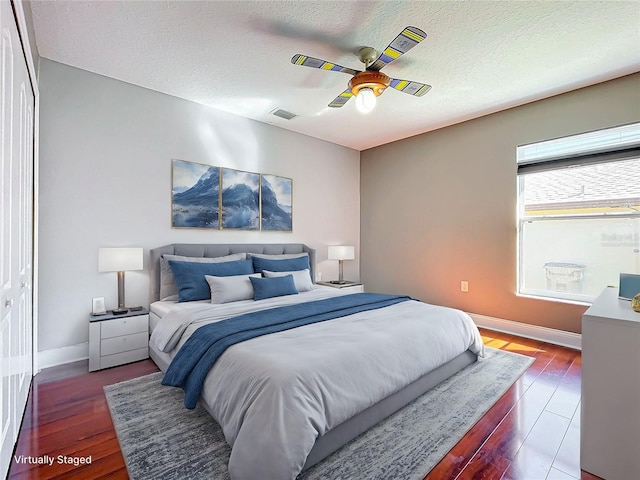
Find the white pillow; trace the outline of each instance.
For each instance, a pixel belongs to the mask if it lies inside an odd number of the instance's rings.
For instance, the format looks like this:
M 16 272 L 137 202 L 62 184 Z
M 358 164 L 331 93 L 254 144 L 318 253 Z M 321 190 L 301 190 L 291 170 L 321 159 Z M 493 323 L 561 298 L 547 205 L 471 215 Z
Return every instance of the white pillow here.
M 168 254 L 163 254 L 160 258 L 160 300 L 178 300 L 178 288 L 172 271 L 168 262 L 170 260 L 186 262 L 209 263 L 218 263 L 243 260 L 247 258 L 245 253 L 237 253 L 219 257 L 191 257 Z
M 205 279 L 209 285 L 211 293 L 211 303 L 216 304 L 220 304 L 244 300 L 254 299 L 254 290 L 249 277 L 260 278 L 261 274 L 257 274 L 226 276 L 213 276 L 205 275 Z
M 314 288 L 311 280 L 310 273 L 309 269 L 305 269 L 298 271 L 276 272 L 264 270 L 263 271 L 264 276 L 268 278 L 279 277 L 289 275 L 293 276 L 294 283 L 298 292 L 302 292 L 311 290 Z

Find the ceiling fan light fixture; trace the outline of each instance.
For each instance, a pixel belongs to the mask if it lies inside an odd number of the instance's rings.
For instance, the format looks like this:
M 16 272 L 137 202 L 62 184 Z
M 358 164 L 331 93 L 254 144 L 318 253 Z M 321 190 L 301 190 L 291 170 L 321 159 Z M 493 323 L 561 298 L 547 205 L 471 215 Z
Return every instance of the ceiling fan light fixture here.
M 392 79 L 379 71 L 384 67 L 406 53 L 426 38 L 427 34 L 421 29 L 411 26 L 406 26 L 396 37 L 380 54 L 372 47 L 363 47 L 358 50 L 358 57 L 365 67 L 365 71 L 359 71 L 317 58 L 301 54 L 295 54 L 291 59 L 291 64 L 300 65 L 317 69 L 341 72 L 352 76 L 347 89 L 343 91 L 327 105 L 333 108 L 339 108 L 344 106 L 353 95 L 359 104 L 358 109 L 362 110 L 360 104 L 364 105 L 367 94 L 361 99 L 359 93 L 363 88 L 372 91 L 374 102 L 376 97 L 382 94 L 385 89 L 393 83 L 393 88 L 401 92 L 415 96 L 420 98 L 431 89 L 430 85 L 408 80 Z M 371 111 L 374 107 L 370 107 L 367 111 Z M 366 103 L 372 103 L 369 99 Z
M 375 71 L 362 71 L 353 76 L 349 83 L 349 87 L 354 95 L 357 95 L 361 88 L 368 88 L 372 90 L 375 96 L 379 96 L 390 84 L 391 80 L 388 76 L 381 72 Z
M 368 113 L 372 111 L 375 107 L 377 102 L 376 96 L 371 88 L 365 87 L 361 88 L 356 96 L 356 107 L 360 113 Z
M 376 101 L 376 97 L 380 95 L 390 85 L 390 77 L 380 72 L 379 71 L 366 71 L 360 72 L 353 76 L 349 83 L 349 87 L 353 95 L 356 95 L 356 106 L 358 110 L 364 113 L 368 113 L 375 108 Z

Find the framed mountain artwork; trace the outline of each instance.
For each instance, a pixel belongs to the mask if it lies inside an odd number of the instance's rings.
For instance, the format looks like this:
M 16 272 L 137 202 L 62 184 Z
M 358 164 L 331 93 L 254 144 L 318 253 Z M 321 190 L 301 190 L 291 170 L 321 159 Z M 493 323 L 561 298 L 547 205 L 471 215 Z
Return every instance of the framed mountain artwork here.
M 261 177 L 261 229 L 264 231 L 279 231 L 292 232 L 292 179 L 275 175 L 263 174 Z
M 260 174 L 242 171 L 226 168 L 221 168 L 221 228 L 226 229 L 259 230 L 260 213 Z
M 172 227 L 179 228 L 201 228 L 220 229 L 219 210 L 220 168 L 208 165 L 179 160 L 172 160 Z

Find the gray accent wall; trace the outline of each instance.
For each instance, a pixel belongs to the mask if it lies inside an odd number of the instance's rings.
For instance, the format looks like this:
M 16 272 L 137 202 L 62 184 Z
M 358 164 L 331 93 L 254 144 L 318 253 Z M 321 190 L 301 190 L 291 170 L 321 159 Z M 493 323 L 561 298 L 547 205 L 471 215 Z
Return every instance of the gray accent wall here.
M 581 316 L 586 306 L 520 297 L 516 296 L 517 225 L 516 204 L 516 149 L 518 145 L 627 123 L 640 121 L 640 74 L 634 74 L 441 129 L 361 152 L 361 278 L 368 290 L 410 294 L 427 302 L 460 308 L 468 312 L 572 332 L 581 332 Z M 461 280 L 469 281 L 469 293 L 461 293 Z M 428 109 L 428 96 L 423 107 Z
M 148 250 L 172 243 L 304 243 L 317 250 L 317 265 L 325 280 L 338 277 L 338 262 L 327 260 L 327 244 L 356 245 L 356 260 L 345 262 L 345 278 L 359 280 L 360 181 L 359 152 L 309 137 L 41 58 L 40 63 L 40 105 L 39 304 L 39 351 L 46 351 L 74 347 L 72 356 L 86 352 L 92 297 L 105 297 L 107 308 L 115 308 L 117 301 L 116 273 L 98 273 L 98 247 L 143 247 L 145 252 L 145 271 L 125 273 L 126 304 L 149 306 Z M 285 176 L 293 179 L 293 233 L 171 229 L 171 159 L 178 159 L 254 172 Z M 71 359 L 69 355 L 59 355 L 55 358 Z

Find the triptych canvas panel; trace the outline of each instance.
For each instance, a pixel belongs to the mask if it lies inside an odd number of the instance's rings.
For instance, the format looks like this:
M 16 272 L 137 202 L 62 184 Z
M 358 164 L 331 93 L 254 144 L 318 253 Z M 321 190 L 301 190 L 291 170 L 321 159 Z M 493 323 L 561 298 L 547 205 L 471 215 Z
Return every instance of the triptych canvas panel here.
M 255 173 L 201 164 L 180 160 L 172 160 L 172 228 L 197 228 L 278 231 L 292 232 L 292 179 L 274 175 Z

